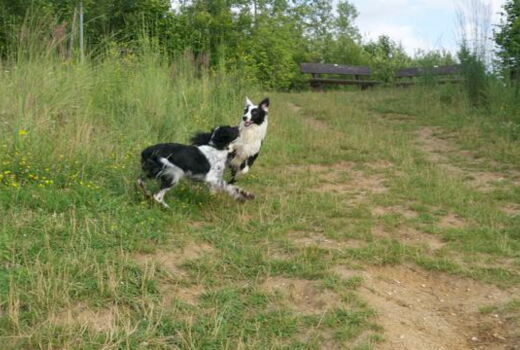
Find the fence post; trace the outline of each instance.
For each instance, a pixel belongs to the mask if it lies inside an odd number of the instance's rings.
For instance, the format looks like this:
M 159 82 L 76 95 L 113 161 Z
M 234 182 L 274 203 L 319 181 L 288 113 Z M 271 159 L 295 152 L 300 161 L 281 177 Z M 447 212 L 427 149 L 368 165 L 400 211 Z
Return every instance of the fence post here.
M 79 5 L 79 9 L 80 35 L 79 42 L 80 40 L 80 60 L 83 64 L 84 60 L 84 26 L 83 7 L 83 1 L 80 1 Z

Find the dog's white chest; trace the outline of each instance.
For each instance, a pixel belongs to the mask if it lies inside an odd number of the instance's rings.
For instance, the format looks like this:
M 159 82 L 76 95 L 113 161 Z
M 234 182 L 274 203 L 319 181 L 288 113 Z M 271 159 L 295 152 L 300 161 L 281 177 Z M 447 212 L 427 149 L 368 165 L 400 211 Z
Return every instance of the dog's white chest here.
M 268 122 L 266 119 L 261 125 L 254 124 L 246 128 L 244 128 L 241 124 L 240 137 L 236 143 L 235 142 L 234 148 L 236 151 L 236 155 L 237 161 L 243 161 L 249 157 L 257 154 L 260 150 L 263 141 L 266 135 Z

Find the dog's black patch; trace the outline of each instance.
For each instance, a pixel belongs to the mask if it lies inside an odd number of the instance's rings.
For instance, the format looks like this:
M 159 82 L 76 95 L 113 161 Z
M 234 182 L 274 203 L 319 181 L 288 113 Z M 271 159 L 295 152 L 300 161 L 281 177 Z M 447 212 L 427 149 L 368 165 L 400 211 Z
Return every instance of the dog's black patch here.
M 199 145 L 197 146 L 204 145 L 208 145 L 211 139 L 211 138 L 212 133 L 210 131 L 210 133 L 198 132 L 191 138 L 191 143 L 194 145 Z
M 173 143 L 164 143 L 148 147 L 141 153 L 142 163 L 142 168 L 146 175 L 151 178 L 156 177 L 163 168 L 164 166 L 159 160 L 159 158 L 164 158 L 184 171 L 189 172 L 194 175 L 205 174 L 210 170 L 210 165 L 207 159 L 197 147 Z
M 210 133 L 199 132 L 191 138 L 191 143 L 196 146 L 207 145 L 211 145 L 216 148 L 221 150 L 225 148 L 239 136 L 239 127 L 221 126 L 216 128 Z
M 269 105 L 269 98 L 265 98 L 259 105 L 258 107 L 251 110 L 251 119 L 254 124 L 260 125 L 264 122 L 266 114 L 267 114 L 266 109 Z M 248 107 L 247 107 L 245 112 L 247 113 L 247 108 L 250 108 Z
M 247 164 L 250 168 L 253 165 L 257 158 L 259 154 L 260 153 L 256 153 L 256 154 L 252 156 L 247 159 Z
M 211 136 L 210 144 L 216 148 L 222 150 L 228 147 L 230 143 L 239 137 L 239 127 L 223 126 L 215 128 Z

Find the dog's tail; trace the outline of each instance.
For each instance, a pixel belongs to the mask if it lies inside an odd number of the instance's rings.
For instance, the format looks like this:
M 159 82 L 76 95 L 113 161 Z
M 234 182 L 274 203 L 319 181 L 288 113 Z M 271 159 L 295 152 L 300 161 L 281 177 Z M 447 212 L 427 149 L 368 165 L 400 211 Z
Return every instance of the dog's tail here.
M 197 146 L 208 145 L 211 139 L 212 133 L 197 132 L 191 139 L 191 142 L 192 144 Z

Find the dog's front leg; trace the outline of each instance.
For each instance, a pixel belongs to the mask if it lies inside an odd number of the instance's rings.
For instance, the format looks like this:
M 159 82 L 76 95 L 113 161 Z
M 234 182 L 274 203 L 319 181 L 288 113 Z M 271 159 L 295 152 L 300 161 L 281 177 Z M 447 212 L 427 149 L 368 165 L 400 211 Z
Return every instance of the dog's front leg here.
M 231 179 L 229 183 L 230 184 L 234 184 L 236 181 L 237 173 L 237 169 L 233 166 L 231 166 Z
M 146 186 L 145 181 L 143 177 L 139 177 L 141 178 L 138 178 L 137 183 L 138 187 L 142 190 L 146 197 L 151 198 L 153 198 L 152 194 L 146 189 Z
M 219 180 L 211 181 L 210 186 L 213 190 L 217 190 L 222 191 L 227 193 L 236 200 L 241 201 L 250 200 L 255 198 L 254 194 L 248 192 L 243 190 L 236 186 L 227 183 L 221 179 Z

